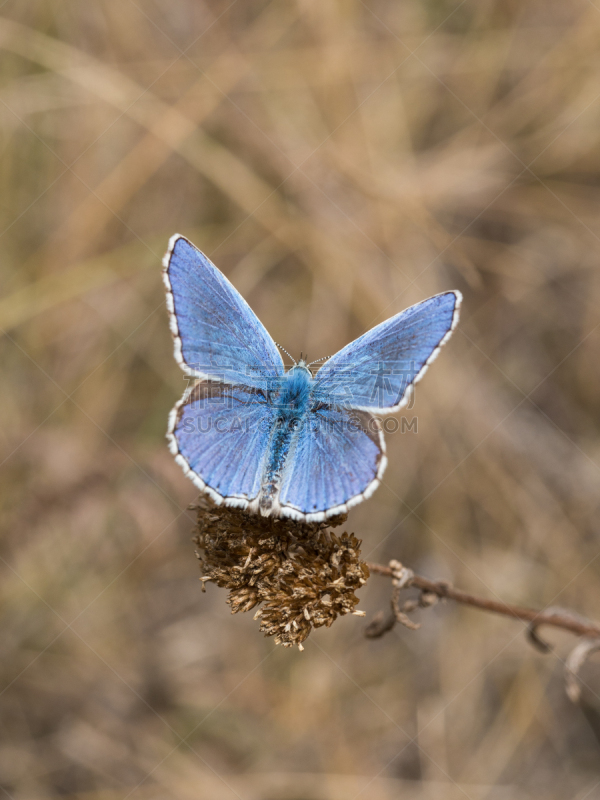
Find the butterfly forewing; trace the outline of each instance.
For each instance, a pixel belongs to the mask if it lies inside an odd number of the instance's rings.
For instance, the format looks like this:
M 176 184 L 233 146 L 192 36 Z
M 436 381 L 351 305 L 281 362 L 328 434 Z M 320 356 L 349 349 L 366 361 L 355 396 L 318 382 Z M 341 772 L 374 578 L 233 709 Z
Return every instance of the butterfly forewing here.
M 206 377 L 232 384 L 244 385 L 263 389 L 283 376 L 284 371 L 282 359 L 276 346 L 269 334 L 246 302 L 226 278 L 203 253 L 183 237 L 176 235 L 171 239 L 169 251 L 165 257 L 163 274 L 167 288 L 167 300 L 171 318 L 171 328 L 175 343 L 175 358 L 188 373 L 201 377 Z
M 410 387 L 421 378 L 457 324 L 461 293 L 453 291 L 434 296 L 402 312 L 380 324 L 346 346 L 324 364 L 315 377 L 314 397 L 325 402 L 333 402 L 344 407 L 364 409 L 380 413 L 389 413 L 397 410 L 405 404 Z

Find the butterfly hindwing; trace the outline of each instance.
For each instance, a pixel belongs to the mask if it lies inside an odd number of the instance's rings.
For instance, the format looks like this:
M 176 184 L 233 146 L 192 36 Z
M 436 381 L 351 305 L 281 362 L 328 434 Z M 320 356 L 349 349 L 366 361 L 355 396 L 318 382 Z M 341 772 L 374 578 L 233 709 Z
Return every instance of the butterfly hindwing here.
M 262 390 L 201 380 L 190 389 L 172 411 L 167 436 L 171 450 L 184 470 L 197 486 L 208 493 L 218 504 L 225 499 L 229 505 L 245 507 L 259 495 L 261 478 L 275 412 Z
M 389 413 L 399 410 L 407 401 L 410 389 L 422 376 L 456 326 L 462 295 L 457 291 L 450 291 L 430 298 L 407 309 L 373 328 L 345 347 L 323 364 L 315 377 L 314 396 L 324 402 L 381 413 Z
M 175 358 L 189 375 L 265 389 L 270 381 L 280 379 L 284 372 L 283 363 L 275 343 L 242 296 L 204 254 L 182 236 L 176 234 L 170 241 L 169 249 L 165 257 L 163 274 L 167 291 L 167 300 L 175 346 Z
M 366 498 L 375 490 L 386 467 L 385 444 L 377 419 L 367 412 L 324 406 L 310 413 L 309 417 L 299 430 L 286 468 L 283 475 L 279 497 L 280 513 L 308 521 L 318 521 L 335 514 L 346 512 L 348 508 Z

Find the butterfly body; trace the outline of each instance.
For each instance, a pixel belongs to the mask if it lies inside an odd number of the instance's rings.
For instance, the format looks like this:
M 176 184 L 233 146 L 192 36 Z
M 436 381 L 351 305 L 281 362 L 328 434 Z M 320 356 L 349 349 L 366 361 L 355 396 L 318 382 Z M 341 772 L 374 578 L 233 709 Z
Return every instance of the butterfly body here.
M 286 372 L 276 345 L 240 294 L 201 252 L 180 235 L 173 236 L 163 266 L 176 360 L 195 380 L 170 414 L 167 436 L 172 453 L 190 479 L 217 502 L 241 507 L 264 515 L 285 516 L 311 523 L 344 512 L 377 489 L 387 463 L 384 439 L 377 415 L 395 412 L 407 402 L 413 386 L 421 378 L 458 322 L 459 292 L 447 292 L 433 297 L 381 323 L 328 359 L 314 376 L 303 360 Z
M 310 396 L 312 377 L 309 370 L 303 366 L 296 366 L 287 372 L 282 382 L 281 390 L 273 398 L 275 413 L 275 419 L 269 444 L 268 454 L 262 479 L 258 505 L 261 514 L 268 515 L 272 512 L 279 492 L 281 479 L 290 450 L 293 446 L 295 433 L 306 423 L 310 408 Z

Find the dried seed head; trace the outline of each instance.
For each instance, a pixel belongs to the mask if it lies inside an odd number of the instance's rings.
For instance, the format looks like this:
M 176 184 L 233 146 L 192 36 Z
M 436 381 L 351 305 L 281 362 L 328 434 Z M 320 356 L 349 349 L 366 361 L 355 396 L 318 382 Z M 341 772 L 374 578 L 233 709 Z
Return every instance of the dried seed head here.
M 250 514 L 239 509 L 214 505 L 204 496 L 197 505 L 197 533 L 195 538 L 203 583 L 209 580 L 229 590 L 228 602 L 233 613 L 250 610 L 261 603 L 261 607 L 255 615 L 265 636 L 275 636 L 275 642 L 284 646 L 301 645 L 313 628 L 331 625 L 338 616 L 353 612 L 358 601 L 354 592 L 364 584 L 369 576 L 368 567 L 360 559 L 360 542 L 353 534 L 343 533 L 337 537 L 330 529 L 345 523 L 346 515 L 330 519 L 327 523 L 305 523 Z

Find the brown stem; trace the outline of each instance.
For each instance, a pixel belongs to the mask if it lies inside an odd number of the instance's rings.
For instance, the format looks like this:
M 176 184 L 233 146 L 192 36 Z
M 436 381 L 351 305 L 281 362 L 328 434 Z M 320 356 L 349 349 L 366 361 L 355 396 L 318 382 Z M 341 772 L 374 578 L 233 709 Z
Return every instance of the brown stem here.
M 585 620 L 580 619 L 566 611 L 558 611 L 550 610 L 546 612 L 479 597 L 457 589 L 442 581 L 432 581 L 419 575 L 414 575 L 410 581 L 410 585 L 422 590 L 433 593 L 442 598 L 446 598 L 472 607 L 522 620 L 537 628 L 541 625 L 549 625 L 567 630 L 579 636 L 600 637 L 600 626 Z M 392 578 L 394 573 L 391 567 L 373 563 L 367 563 L 370 572 Z

